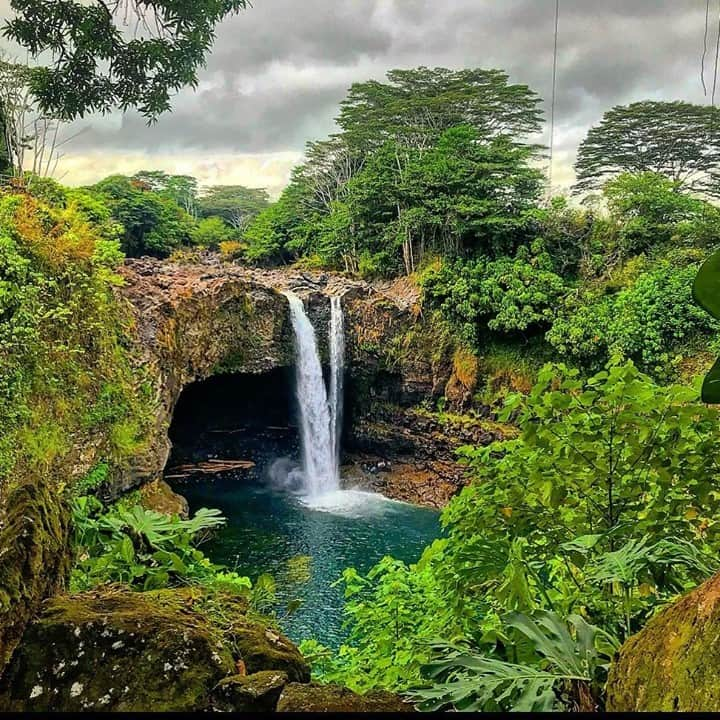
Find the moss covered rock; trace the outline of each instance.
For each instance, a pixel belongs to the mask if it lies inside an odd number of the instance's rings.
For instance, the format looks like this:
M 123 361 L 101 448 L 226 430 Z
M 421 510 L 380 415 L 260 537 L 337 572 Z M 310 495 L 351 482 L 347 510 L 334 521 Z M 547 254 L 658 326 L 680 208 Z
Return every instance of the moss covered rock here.
M 353 712 L 412 712 L 414 707 L 398 696 L 384 691 L 377 691 L 360 695 L 344 687 L 336 685 L 322 685 L 317 683 L 305 684 L 291 683 L 284 688 L 277 705 L 277 712 L 330 712 L 334 713 Z
M 288 677 L 284 672 L 276 671 L 261 671 L 250 675 L 237 675 L 226 678 L 221 681 L 212 693 L 212 706 L 214 710 L 226 712 L 238 711 L 243 712 L 263 712 L 274 711 L 282 691 L 288 681 Z
M 238 619 L 233 625 L 230 633 L 233 637 L 233 645 L 237 654 L 244 664 L 248 673 L 255 673 L 264 670 L 272 669 L 284 671 L 291 681 L 304 683 L 310 681 L 310 669 L 307 663 L 295 645 L 287 638 L 273 629 L 251 620 Z
M 158 479 L 142 486 L 140 490 L 141 502 L 143 508 L 167 515 L 177 515 L 182 518 L 186 519 L 189 515 L 189 506 L 187 500 L 181 495 L 173 491 L 169 484 L 163 480 Z
M 136 593 L 116 586 L 69 596 L 57 596 L 46 602 L 40 616 L 29 625 L 0 682 L 0 710 L 31 711 L 72 711 L 95 710 L 130 711 L 192 711 L 209 709 L 220 699 L 226 707 L 274 704 L 287 680 L 309 680 L 310 669 L 295 645 L 249 613 L 246 600 L 241 596 L 189 587 Z M 238 677 L 237 672 L 250 673 L 245 680 Z M 220 695 L 212 692 L 218 688 L 224 688 Z
M 37 611 L 45 597 L 61 588 L 69 572 L 71 559 L 70 540 L 70 513 L 58 492 L 52 492 L 44 483 L 21 484 L 6 497 L 0 511 L 0 673 L 6 664 L 21 638 L 27 622 Z
M 608 682 L 607 709 L 611 711 L 720 711 L 720 573 L 657 615 L 637 634 L 626 641 L 611 668 Z
M 183 595 L 170 591 L 135 593 L 123 590 L 107 590 L 58 597 L 47 602 L 42 615 L 29 626 L 21 644 L 0 683 L 0 709 L 30 711 L 72 711 L 95 710 L 131 711 L 190 711 L 207 708 L 210 690 L 220 679 L 234 671 L 236 663 L 217 632 L 202 615 L 189 608 Z

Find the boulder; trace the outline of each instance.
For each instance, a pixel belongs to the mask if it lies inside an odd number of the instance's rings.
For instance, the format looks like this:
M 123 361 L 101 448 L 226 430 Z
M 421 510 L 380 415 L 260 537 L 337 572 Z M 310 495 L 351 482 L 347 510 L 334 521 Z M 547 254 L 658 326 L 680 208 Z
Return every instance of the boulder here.
M 381 712 L 385 713 L 400 712 L 412 712 L 415 708 L 397 695 L 383 691 L 376 691 L 361 695 L 339 685 L 311 683 L 307 684 L 290 683 L 283 690 L 277 705 L 277 712 L 333 713 L 356 712 Z
M 189 515 L 189 506 L 187 500 L 181 495 L 173 491 L 169 484 L 163 480 L 158 479 L 142 486 L 140 490 L 141 500 L 141 505 L 146 509 L 167 515 L 177 515 L 183 519 L 187 519 Z
M 612 711 L 654 711 L 708 712 L 720 711 L 720 643 L 720 573 L 712 578 L 658 614 L 638 633 L 625 642 L 610 670 L 607 688 L 607 710 Z
M 289 679 L 284 672 L 274 671 L 262 671 L 248 675 L 235 675 L 221 680 L 213 692 L 212 697 L 212 706 L 214 710 L 224 712 L 265 712 L 274 711 L 282 691 Z
M 114 587 L 50 599 L 39 617 L 29 625 L 0 682 L 0 711 L 198 711 L 210 709 L 218 697 L 225 702 L 268 704 L 277 697 L 286 680 L 309 680 L 309 669 L 297 647 L 263 622 L 248 615 L 246 601 L 240 596 L 185 588 L 143 592 L 134 592 Z M 224 693 L 214 699 L 213 692 L 225 678 L 230 678 Z M 233 678 L 240 670 L 256 674 L 252 681 Z M 274 679 L 261 673 L 269 670 Z

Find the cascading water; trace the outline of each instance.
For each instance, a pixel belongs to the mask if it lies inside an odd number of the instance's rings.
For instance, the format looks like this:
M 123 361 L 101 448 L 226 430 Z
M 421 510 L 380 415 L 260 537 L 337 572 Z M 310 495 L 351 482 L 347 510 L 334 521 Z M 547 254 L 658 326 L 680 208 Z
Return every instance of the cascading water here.
M 295 336 L 296 352 L 296 391 L 300 413 L 303 483 L 305 496 L 312 498 L 336 491 L 339 487 L 337 433 L 335 424 L 338 420 L 341 406 L 340 394 L 341 382 L 338 357 L 334 359 L 331 372 L 331 393 L 333 397 L 332 407 L 328 401 L 314 329 L 306 314 L 302 300 L 290 292 L 286 292 L 290 307 L 291 320 Z M 331 340 L 331 355 L 342 350 L 342 340 L 337 342 Z M 337 317 L 334 324 L 338 324 Z
M 331 296 L 330 301 L 331 312 L 330 317 L 329 345 L 330 363 L 331 368 L 329 401 L 330 411 L 331 436 L 333 459 L 336 475 L 339 475 L 340 453 L 340 444 L 342 431 L 343 409 L 344 352 L 344 328 L 342 304 L 339 296 Z

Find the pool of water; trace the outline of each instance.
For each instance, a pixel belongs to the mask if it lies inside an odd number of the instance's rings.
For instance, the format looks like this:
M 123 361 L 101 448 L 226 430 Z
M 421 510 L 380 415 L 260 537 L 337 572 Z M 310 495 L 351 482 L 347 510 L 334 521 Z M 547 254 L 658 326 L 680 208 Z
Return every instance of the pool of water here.
M 343 637 L 343 589 L 334 584 L 348 566 L 365 573 L 386 554 L 408 562 L 417 560 L 424 547 L 440 534 L 438 512 L 390 500 L 375 494 L 350 490 L 329 494 L 313 507 L 307 506 L 300 497 L 231 472 L 217 475 L 210 481 L 189 482 L 177 488 L 188 499 L 192 512 L 201 507 L 219 508 L 229 521 L 203 549 L 213 561 L 224 564 L 254 579 L 262 573 L 270 573 L 276 579 L 281 627 L 296 643 L 306 638 L 314 638 L 330 646 L 337 646 Z M 303 602 L 292 614 L 285 614 L 288 605 L 296 599 Z

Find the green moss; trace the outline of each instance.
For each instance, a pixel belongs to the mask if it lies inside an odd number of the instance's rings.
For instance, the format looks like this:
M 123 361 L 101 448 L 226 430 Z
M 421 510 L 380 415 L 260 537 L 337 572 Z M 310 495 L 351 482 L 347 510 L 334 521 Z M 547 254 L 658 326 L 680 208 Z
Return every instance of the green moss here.
M 0 631 L 0 672 L 5 665 L 22 636 L 25 625 L 38 608 L 42 599 L 62 586 L 69 573 L 71 560 L 69 511 L 61 495 L 44 484 L 27 483 L 15 488 L 6 499 L 4 512 L 0 518 Z
M 286 679 L 309 680 L 309 670 L 297 648 L 285 638 L 249 615 L 245 599 L 224 593 L 209 593 L 196 587 L 137 592 L 111 586 L 69 596 L 56 596 L 47 602 L 41 615 L 31 624 L 0 683 L 0 709 L 23 711 L 77 711 L 92 710 L 135 711 L 196 711 L 209 709 L 213 702 L 211 695 L 222 679 L 232 677 L 241 668 L 252 674 L 273 671 L 278 682 L 256 684 L 234 680 L 235 689 L 222 694 L 225 703 L 255 694 L 260 703 L 276 698 Z
M 720 685 L 717 672 L 720 665 L 720 646 L 717 641 L 720 624 L 720 575 L 716 575 L 653 618 L 646 627 L 625 643 L 610 670 L 607 688 L 607 709 L 611 711 L 645 711 L 720 712 Z

